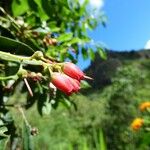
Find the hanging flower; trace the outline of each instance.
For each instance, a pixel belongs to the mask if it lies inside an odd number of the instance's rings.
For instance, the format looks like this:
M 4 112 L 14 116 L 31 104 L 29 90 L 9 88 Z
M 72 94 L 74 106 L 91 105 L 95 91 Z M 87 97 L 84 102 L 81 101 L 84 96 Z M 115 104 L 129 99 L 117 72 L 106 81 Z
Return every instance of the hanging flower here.
M 52 82 L 55 87 L 56 85 L 56 89 L 57 88 L 68 95 L 70 95 L 73 91 L 74 88 L 72 84 L 66 75 L 61 73 L 56 72 L 52 74 L 52 78 L 51 82 Z
M 84 79 L 84 73 L 74 64 L 70 62 L 65 62 L 67 63 L 64 63 L 63 67 L 63 71 L 64 73 L 72 78 L 76 79 L 80 81 L 80 80 Z
M 136 131 L 140 128 L 142 128 L 140 127 L 144 124 L 144 120 L 141 118 L 136 118 L 136 120 L 135 118 L 131 124 L 131 128 Z
M 73 92 L 78 92 L 80 88 L 80 82 L 78 80 L 71 78 L 68 76 L 68 78 L 70 81 L 73 87 Z
M 139 109 L 142 111 L 147 110 L 145 109 L 150 108 L 150 102 L 146 101 L 148 102 L 144 102 L 140 104 Z

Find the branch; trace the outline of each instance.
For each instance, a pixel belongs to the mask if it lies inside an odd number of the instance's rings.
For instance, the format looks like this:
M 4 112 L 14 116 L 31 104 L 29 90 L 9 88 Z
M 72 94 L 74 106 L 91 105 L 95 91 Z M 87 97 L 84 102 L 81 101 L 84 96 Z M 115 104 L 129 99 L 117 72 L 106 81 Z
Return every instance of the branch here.
M 13 54 L 6 52 L 0 51 L 0 60 L 10 61 L 22 64 L 31 65 L 37 65 L 46 66 L 50 66 L 53 64 L 47 63 L 42 61 L 43 58 L 37 57 L 38 53 L 42 53 L 40 51 L 36 51 L 31 57 L 22 56 Z

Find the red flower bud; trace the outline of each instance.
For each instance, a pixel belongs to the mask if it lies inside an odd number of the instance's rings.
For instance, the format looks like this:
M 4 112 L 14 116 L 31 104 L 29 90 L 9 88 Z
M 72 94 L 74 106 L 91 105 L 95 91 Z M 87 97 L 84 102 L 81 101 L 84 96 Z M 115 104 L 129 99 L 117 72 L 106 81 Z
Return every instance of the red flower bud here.
M 71 78 L 68 76 L 68 78 L 70 81 L 73 87 L 73 91 L 72 89 L 73 92 L 78 92 L 80 88 L 80 82 L 78 80 Z M 66 76 L 67 76 L 67 75 L 66 74 Z
M 80 81 L 81 80 L 84 78 L 84 73 L 74 64 L 70 62 L 66 62 L 65 64 L 64 62 L 63 70 L 65 74 L 71 77 Z
M 67 75 L 60 73 L 56 72 L 52 74 L 52 80 L 51 81 L 56 87 L 57 88 L 68 95 L 70 95 L 73 91 L 74 88 L 72 84 L 68 78 L 68 76 L 65 76 Z

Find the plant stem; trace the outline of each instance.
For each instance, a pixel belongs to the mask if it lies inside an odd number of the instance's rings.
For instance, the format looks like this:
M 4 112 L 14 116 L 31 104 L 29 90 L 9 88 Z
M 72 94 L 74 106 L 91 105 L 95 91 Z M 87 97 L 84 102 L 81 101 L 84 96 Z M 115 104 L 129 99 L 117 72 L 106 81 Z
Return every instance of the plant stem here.
M 11 75 L 13 76 L 0 77 L 0 81 L 9 80 L 13 79 L 14 80 L 15 80 L 19 77 L 16 75 Z
M 30 60 L 30 57 L 20 56 L 16 56 L 18 55 L 11 54 L 7 52 L 0 51 L 0 59 L 8 61 L 20 62 L 24 60 Z
M 12 54 L 7 52 L 0 51 L 0 59 L 2 60 L 16 62 L 21 64 L 36 65 L 40 65 L 51 66 L 51 64 L 47 63 L 44 62 L 40 60 L 32 59 L 32 57 L 21 56 Z
M 20 106 L 18 106 L 18 110 L 19 110 L 26 125 L 31 129 L 31 126 L 28 121 L 25 115 L 22 107 Z

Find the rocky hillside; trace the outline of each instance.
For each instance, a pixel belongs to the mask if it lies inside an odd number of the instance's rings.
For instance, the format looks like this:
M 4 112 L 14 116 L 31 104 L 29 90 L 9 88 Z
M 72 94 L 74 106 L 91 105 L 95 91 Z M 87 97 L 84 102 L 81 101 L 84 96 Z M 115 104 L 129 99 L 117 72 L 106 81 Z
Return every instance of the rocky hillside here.
M 116 51 L 106 51 L 107 53 L 107 60 L 103 60 L 98 56 L 100 55 L 96 55 L 96 59 L 92 62 L 91 61 L 91 65 L 85 70 L 86 74 L 95 79 L 92 81 L 90 81 L 90 85 L 91 84 L 93 88 L 102 88 L 107 85 L 111 84 L 111 79 L 112 77 L 115 73 L 118 67 L 120 67 L 125 64 L 129 64 L 130 62 L 142 60 L 146 60 L 150 59 L 150 50 L 141 50 L 137 51 L 131 50 L 133 51 L 124 51 L 120 52 Z

